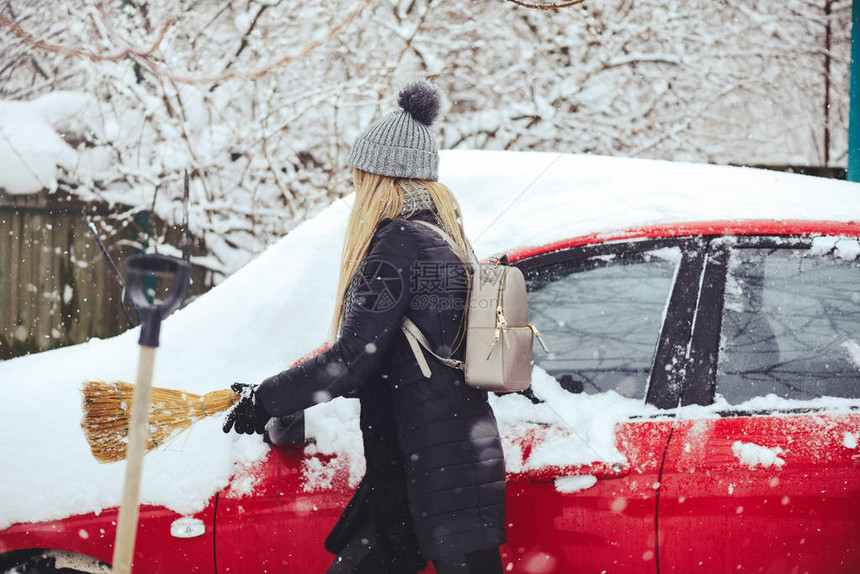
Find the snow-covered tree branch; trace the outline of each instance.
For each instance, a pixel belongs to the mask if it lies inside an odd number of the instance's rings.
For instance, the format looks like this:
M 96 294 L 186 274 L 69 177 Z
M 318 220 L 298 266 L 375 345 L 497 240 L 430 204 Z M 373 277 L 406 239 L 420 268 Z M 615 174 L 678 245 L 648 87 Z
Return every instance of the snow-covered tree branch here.
M 831 10 L 804 0 L 758 2 L 687 0 L 600 0 L 554 10 L 532 10 L 508 1 L 475 3 L 467 0 L 331 0 L 296 4 L 275 0 L 231 0 L 215 3 L 180 1 L 176 3 L 8 0 L 0 8 L 0 99 L 27 100 L 65 89 L 90 97 L 86 111 L 52 122 L 65 136 L 69 152 L 53 185 L 72 187 L 81 197 L 149 208 L 169 222 L 180 221 L 183 171 L 192 173 L 191 226 L 215 257 L 208 263 L 222 274 L 230 273 L 301 220 L 350 189 L 346 159 L 351 142 L 362 127 L 392 108 L 396 86 L 416 76 L 434 78 L 447 93 L 448 105 L 439 133 L 443 147 L 562 151 L 727 163 L 820 165 L 828 155 L 832 166 L 845 164 L 847 141 L 850 2 L 831 2 Z M 825 72 L 829 80 L 829 109 L 825 119 Z M 824 153 L 825 123 L 830 134 L 828 154 Z M 829 50 L 824 40 L 827 22 L 831 29 Z

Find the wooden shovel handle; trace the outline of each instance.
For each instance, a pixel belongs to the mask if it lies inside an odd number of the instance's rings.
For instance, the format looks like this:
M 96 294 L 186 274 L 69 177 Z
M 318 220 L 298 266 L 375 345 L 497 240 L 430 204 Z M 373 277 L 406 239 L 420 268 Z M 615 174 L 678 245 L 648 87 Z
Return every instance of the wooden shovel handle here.
M 137 530 L 139 511 L 139 498 L 143 458 L 146 452 L 148 421 L 151 399 L 155 348 L 141 345 L 140 351 L 137 380 L 134 392 L 128 439 L 126 462 L 126 472 L 122 499 L 118 517 L 111 571 L 115 574 L 129 574 L 131 569 Z

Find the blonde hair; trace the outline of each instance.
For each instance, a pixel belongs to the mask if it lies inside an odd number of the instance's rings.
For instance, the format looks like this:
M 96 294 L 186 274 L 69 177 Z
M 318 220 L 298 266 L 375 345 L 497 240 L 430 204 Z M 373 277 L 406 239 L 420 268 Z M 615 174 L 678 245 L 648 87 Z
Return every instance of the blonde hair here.
M 332 342 L 337 339 L 343 318 L 345 297 L 350 284 L 361 262 L 367 254 L 373 236 L 378 225 L 382 220 L 399 218 L 403 209 L 405 189 L 420 186 L 427 190 L 436 207 L 436 214 L 443 228 L 459 246 L 463 254 L 469 254 L 471 249 L 464 235 L 458 202 L 450 190 L 444 185 L 434 181 L 412 180 L 400 180 L 359 170 L 353 169 L 355 200 L 348 224 L 342 253 L 337 295 L 330 336 Z M 402 214 L 407 218 L 415 213 Z

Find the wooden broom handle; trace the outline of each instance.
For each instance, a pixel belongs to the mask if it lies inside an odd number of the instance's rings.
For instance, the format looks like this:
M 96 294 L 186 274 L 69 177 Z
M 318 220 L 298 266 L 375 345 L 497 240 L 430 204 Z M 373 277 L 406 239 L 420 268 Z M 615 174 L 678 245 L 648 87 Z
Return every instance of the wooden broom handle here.
M 152 382 L 155 352 L 155 348 L 141 345 L 140 350 L 137 381 L 134 391 L 131 417 L 129 429 L 126 462 L 126 471 L 122 499 L 118 517 L 111 571 L 115 574 L 130 574 L 132 565 L 139 513 L 139 497 L 143 458 L 146 452 L 146 442 L 152 390 Z

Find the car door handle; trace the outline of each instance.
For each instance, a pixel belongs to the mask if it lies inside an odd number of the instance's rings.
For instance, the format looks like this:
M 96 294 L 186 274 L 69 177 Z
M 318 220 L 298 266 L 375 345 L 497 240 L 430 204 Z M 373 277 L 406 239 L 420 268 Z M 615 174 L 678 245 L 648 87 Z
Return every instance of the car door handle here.
M 528 479 L 534 482 L 548 482 L 558 478 L 565 477 L 589 475 L 599 479 L 610 479 L 621 478 L 629 475 L 631 471 L 631 466 L 627 463 L 615 462 L 610 463 L 598 462 L 582 465 L 550 466 L 532 470 L 527 472 Z

